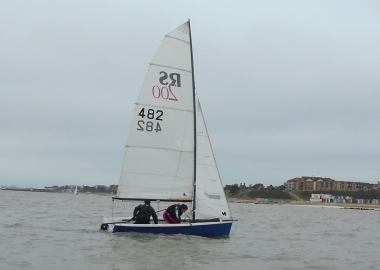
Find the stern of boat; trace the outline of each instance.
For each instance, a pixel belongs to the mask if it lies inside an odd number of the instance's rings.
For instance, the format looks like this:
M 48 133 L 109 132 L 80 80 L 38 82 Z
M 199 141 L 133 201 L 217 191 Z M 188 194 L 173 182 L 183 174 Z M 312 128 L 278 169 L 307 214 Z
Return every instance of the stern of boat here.
M 126 223 L 130 221 L 131 219 L 131 217 L 103 217 L 103 218 L 102 222 L 100 226 L 100 230 L 108 231 L 109 232 L 113 232 L 114 227 L 115 223 Z

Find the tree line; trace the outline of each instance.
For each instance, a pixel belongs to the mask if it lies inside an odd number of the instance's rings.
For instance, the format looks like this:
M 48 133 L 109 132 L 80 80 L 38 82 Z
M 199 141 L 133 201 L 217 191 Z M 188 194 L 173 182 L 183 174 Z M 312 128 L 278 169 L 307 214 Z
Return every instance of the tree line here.
M 224 188 L 226 195 L 235 196 L 239 196 L 243 194 L 250 198 L 261 198 L 284 199 L 292 199 L 288 192 L 284 192 L 285 190 L 285 185 L 278 186 L 274 186 L 270 185 L 265 187 L 262 183 L 258 183 L 254 185 L 245 186 L 245 184 L 238 184 L 226 185 Z M 380 190 L 370 190 L 366 191 L 362 190 L 363 191 L 297 191 L 296 194 L 305 200 L 310 200 L 311 194 L 316 193 L 331 194 L 332 196 L 336 196 L 351 197 L 355 199 L 380 199 Z

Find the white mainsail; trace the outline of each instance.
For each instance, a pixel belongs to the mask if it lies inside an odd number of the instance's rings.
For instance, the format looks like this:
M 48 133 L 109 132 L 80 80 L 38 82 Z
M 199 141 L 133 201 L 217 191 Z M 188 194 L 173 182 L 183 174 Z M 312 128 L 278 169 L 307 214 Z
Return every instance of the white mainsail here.
M 194 133 L 193 88 L 189 21 L 166 35 L 149 68 L 135 107 L 128 139 L 116 198 L 136 199 L 189 200 L 193 199 L 194 163 Z
M 198 99 L 197 120 L 197 160 L 196 205 L 196 210 L 197 216 L 210 217 L 217 217 L 223 219 L 232 219 L 231 213 L 227 203 L 221 180 L 208 133 L 200 103 Z

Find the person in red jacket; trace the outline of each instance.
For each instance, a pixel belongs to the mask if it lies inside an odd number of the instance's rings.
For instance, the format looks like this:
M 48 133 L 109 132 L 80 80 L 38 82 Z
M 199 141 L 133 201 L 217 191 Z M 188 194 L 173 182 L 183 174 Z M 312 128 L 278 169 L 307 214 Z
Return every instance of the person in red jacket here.
M 181 223 L 181 215 L 187 211 L 188 209 L 187 205 L 183 204 L 176 204 L 169 206 L 163 213 L 163 217 L 166 222 L 170 224 L 175 223 Z

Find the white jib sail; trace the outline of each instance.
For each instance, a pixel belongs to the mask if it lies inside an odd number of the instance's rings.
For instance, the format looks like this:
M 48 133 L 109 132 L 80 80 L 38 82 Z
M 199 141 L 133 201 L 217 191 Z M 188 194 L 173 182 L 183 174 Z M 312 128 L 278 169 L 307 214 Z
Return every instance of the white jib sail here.
M 129 133 L 117 195 L 118 198 L 191 200 L 193 196 L 194 142 L 193 90 L 189 23 L 187 22 L 166 35 L 151 63 L 137 101 L 135 108 Z
M 208 217 L 217 217 L 223 219 L 232 219 L 231 213 L 226 199 L 222 183 L 212 148 L 207 129 L 201 107 L 198 100 L 197 119 L 197 155 L 196 200 L 196 212 L 197 216 Z

